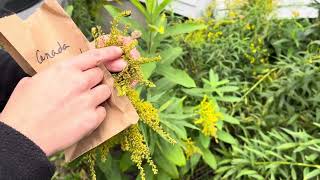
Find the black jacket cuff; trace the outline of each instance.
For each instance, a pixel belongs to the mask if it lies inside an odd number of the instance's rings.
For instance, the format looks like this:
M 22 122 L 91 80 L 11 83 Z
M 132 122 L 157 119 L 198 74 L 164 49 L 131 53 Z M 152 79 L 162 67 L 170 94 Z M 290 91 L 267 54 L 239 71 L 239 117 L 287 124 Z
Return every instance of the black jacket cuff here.
M 40 180 L 51 179 L 55 171 L 55 167 L 51 164 L 43 151 L 33 142 L 25 136 L 19 132 L 5 124 L 0 121 L 0 179 L 31 179 Z

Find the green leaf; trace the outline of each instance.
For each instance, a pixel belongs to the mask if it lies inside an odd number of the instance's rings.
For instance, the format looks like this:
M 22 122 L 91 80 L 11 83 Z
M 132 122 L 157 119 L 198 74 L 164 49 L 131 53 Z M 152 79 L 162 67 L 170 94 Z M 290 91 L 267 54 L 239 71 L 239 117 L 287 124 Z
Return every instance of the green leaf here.
M 294 168 L 291 168 L 291 177 L 293 180 L 297 180 L 297 176 L 296 172 Z
M 216 100 L 226 102 L 231 102 L 231 103 L 235 102 L 239 102 L 241 99 L 241 98 L 233 96 L 224 96 L 222 97 L 216 97 Z
M 233 145 L 237 144 L 237 140 L 232 136 L 228 133 L 224 131 L 220 130 L 219 131 L 218 129 L 217 134 L 218 139 L 222 141 L 230 144 L 235 144 Z
M 202 156 L 203 155 L 197 154 L 195 154 L 191 156 L 190 161 L 190 165 L 193 170 L 199 162 Z
M 235 86 L 225 86 L 217 88 L 217 91 L 224 92 L 222 93 L 229 92 L 234 92 L 238 90 L 239 88 Z
M 299 144 L 295 143 L 284 143 L 286 144 L 282 144 L 276 147 L 276 149 L 280 150 L 284 150 L 291 149 L 297 146 Z
M 200 131 L 200 129 L 194 125 L 186 121 L 176 121 L 175 124 L 178 124 L 183 126 L 186 127 Z
M 205 148 L 202 152 L 203 154 L 202 156 L 205 163 L 209 165 L 212 169 L 216 169 L 217 168 L 217 164 L 215 156 L 212 154 L 210 150 L 206 149 Z
M 174 164 L 181 167 L 186 165 L 186 159 L 183 151 L 182 148 L 177 145 L 178 144 L 173 145 L 166 143 L 161 143 L 161 149 L 160 149 L 164 157 Z
M 173 103 L 174 99 L 172 98 L 166 102 L 160 106 L 161 107 L 157 110 L 160 112 L 164 111 L 165 110 Z
M 168 80 L 177 84 L 182 85 L 182 86 L 191 88 L 192 87 L 196 87 L 196 85 L 194 81 L 186 72 L 179 69 L 176 69 L 172 67 L 167 65 L 163 65 L 159 64 L 157 67 L 156 72 L 161 75 L 162 75 L 168 79 Z
M 257 174 L 257 172 L 253 170 L 245 169 L 241 170 L 240 172 L 236 177 L 236 179 L 241 178 L 239 177 L 245 176 Z
M 202 153 L 202 157 L 205 163 L 211 167 L 211 168 L 215 170 L 217 167 L 217 162 L 215 157 L 209 149 L 204 147 L 200 144 L 199 143 L 199 148 L 200 148 Z
M 224 114 L 223 112 L 223 121 L 230 123 L 230 124 L 234 124 L 239 125 L 240 123 L 241 122 L 237 119 L 227 114 Z
M 154 158 L 154 159 L 156 163 L 159 167 L 162 170 L 167 173 L 170 177 L 174 179 L 178 179 L 179 177 L 179 173 L 176 166 L 172 163 L 171 162 L 166 160 L 167 159 L 164 159 L 162 155 L 156 155 Z
M 73 5 L 68 5 L 65 9 L 66 13 L 71 17 L 73 13 L 74 7 Z
M 156 3 L 156 0 L 146 0 L 146 4 L 148 13 L 151 14 L 153 13 Z
M 120 180 L 122 179 L 121 174 L 120 168 L 119 167 L 119 163 L 116 163 L 111 156 L 112 155 L 108 155 L 108 156 L 105 162 L 99 161 L 98 162 L 98 167 L 102 172 L 104 176 L 104 179 L 109 179 Z
M 306 180 L 316 177 L 320 174 L 320 169 L 316 169 L 308 173 L 304 176 L 304 180 Z
M 164 171 L 160 169 L 158 175 L 156 176 L 157 178 L 155 179 L 160 180 L 171 180 L 172 178 L 166 173 Z
M 165 34 L 165 37 L 172 36 L 174 36 L 186 33 L 190 33 L 194 31 L 204 29 L 208 27 L 204 24 L 200 24 L 198 23 L 186 22 L 188 23 L 176 24 L 167 28 L 167 30 Z
M 176 87 L 176 83 L 166 80 L 168 79 L 164 77 L 155 82 L 156 86 L 156 88 L 151 89 L 155 92 L 153 93 L 161 93 L 165 91 L 171 90 L 175 85 Z
M 162 120 L 161 122 L 170 129 L 181 139 L 186 139 L 188 138 L 186 130 L 184 127 L 180 127 L 175 125 L 176 124 L 171 123 L 168 121 L 166 121 Z
M 146 17 L 149 21 L 150 19 L 149 15 L 145 8 L 139 1 L 140 0 L 130 0 L 131 3 L 145 16 L 145 19 Z
M 177 47 L 173 48 L 169 48 L 165 50 L 160 53 L 161 59 L 160 63 L 162 64 L 166 64 L 168 65 L 172 64 L 177 57 L 181 56 L 181 55 L 183 51 L 184 50 L 180 47 Z
M 211 139 L 210 137 L 203 135 L 205 134 L 199 133 L 199 137 L 198 138 L 201 145 L 205 148 L 209 148 L 210 143 Z
M 252 177 L 257 180 L 264 180 L 266 179 L 262 176 L 258 174 L 252 174 L 254 175 L 249 175 L 247 176 Z
M 133 162 L 131 160 L 130 153 L 126 152 L 125 152 L 121 155 L 120 164 L 119 162 L 120 169 L 123 173 L 124 172 L 130 168 L 133 164 Z
M 154 62 L 149 62 L 151 63 L 142 64 L 141 66 L 143 74 L 144 79 L 149 79 L 152 74 L 156 68 L 156 63 Z
M 158 17 L 163 10 L 165 9 L 168 4 L 172 2 L 172 0 L 163 0 L 156 9 L 153 14 L 153 16 Z
M 204 93 L 208 92 L 204 89 L 200 88 L 192 88 L 190 89 L 182 89 L 182 91 L 189 95 L 197 97 L 203 97 Z M 211 90 L 210 92 L 212 92 Z
M 209 72 L 209 78 L 210 82 L 218 82 L 219 80 L 218 74 L 214 73 L 213 69 L 210 69 Z

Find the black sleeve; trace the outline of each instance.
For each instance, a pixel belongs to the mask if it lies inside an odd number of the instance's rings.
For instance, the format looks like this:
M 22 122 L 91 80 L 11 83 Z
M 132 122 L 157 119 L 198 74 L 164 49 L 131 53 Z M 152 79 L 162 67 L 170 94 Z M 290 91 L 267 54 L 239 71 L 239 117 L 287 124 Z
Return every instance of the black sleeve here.
M 49 162 L 44 152 L 34 143 L 26 137 L 14 129 L 0 122 L 0 179 L 7 180 L 25 179 L 29 180 L 44 180 L 51 179 L 54 173 L 55 169 L 53 165 Z
M 0 112 L 2 111 L 9 98 L 15 87 L 20 80 L 27 75 L 18 65 L 11 57 L 10 55 L 1 49 L 0 50 Z

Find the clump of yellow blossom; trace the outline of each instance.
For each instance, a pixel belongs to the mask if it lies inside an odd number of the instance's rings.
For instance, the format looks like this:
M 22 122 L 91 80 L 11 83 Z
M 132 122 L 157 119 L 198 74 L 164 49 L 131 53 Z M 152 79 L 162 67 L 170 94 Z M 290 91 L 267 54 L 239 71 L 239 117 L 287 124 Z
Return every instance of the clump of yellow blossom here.
M 119 25 L 119 18 L 131 15 L 130 11 L 124 11 L 119 17 L 114 19 L 111 23 L 112 27 L 111 28 L 110 34 L 106 35 L 102 32 L 101 27 L 96 27 L 91 30 L 95 41 L 96 48 L 99 48 L 111 46 L 119 46 L 123 51 L 123 59 L 127 61 L 127 65 L 123 71 L 113 74 L 114 84 L 120 96 L 127 96 L 135 108 L 139 116 L 141 121 L 147 125 L 161 136 L 170 142 L 175 144 L 175 140 L 166 132 L 161 127 L 158 111 L 151 103 L 142 100 L 139 95 L 132 86 L 133 81 L 151 88 L 154 84 L 148 80 L 144 80 L 142 72 L 141 65 L 150 62 L 159 61 L 161 57 L 148 58 L 144 57 L 134 58 L 131 53 L 132 51 L 138 44 L 137 38 L 141 37 L 141 32 L 135 31 L 131 33 L 132 42 L 128 43 L 124 43 L 124 37 L 127 35 L 128 27 L 125 27 L 124 30 L 120 30 Z M 146 162 L 151 166 L 154 174 L 157 174 L 157 168 L 151 158 L 148 146 L 146 144 L 143 135 L 139 130 L 139 125 L 132 125 L 132 126 L 105 142 L 101 145 L 88 153 L 87 156 L 90 168 L 91 176 L 95 180 L 94 164 L 95 164 L 95 153 L 100 151 L 101 159 L 105 160 L 111 148 L 117 145 L 121 145 L 121 149 L 131 153 L 131 159 L 140 171 L 141 179 L 145 180 L 145 175 L 143 167 L 143 163 Z
M 267 63 L 269 55 L 267 48 L 266 49 L 262 38 L 258 37 L 256 41 L 255 38 L 250 44 L 248 52 L 244 54 L 245 58 L 249 60 L 251 64 L 259 63 L 263 64 Z
M 197 111 L 199 115 L 199 118 L 195 120 L 195 124 L 200 125 L 202 128 L 202 133 L 207 136 L 210 136 L 216 138 L 217 136 L 217 129 L 216 125 L 219 120 L 222 119 L 222 115 L 217 109 L 217 107 L 212 100 L 209 100 L 207 96 L 204 96 L 204 97 L 200 104 L 197 108 Z
M 191 156 L 195 154 L 202 154 L 202 153 L 199 147 L 196 146 L 194 142 L 193 142 L 191 138 L 189 138 L 184 142 L 185 148 L 185 152 L 187 159 L 190 159 Z
M 121 145 L 121 149 L 125 151 L 127 151 L 131 153 L 131 159 L 137 166 L 140 171 L 140 175 L 142 179 L 145 179 L 145 175 L 144 170 L 142 166 L 142 164 L 145 159 L 147 162 L 151 167 L 154 174 L 157 174 L 158 170 L 151 158 L 150 152 L 149 149 L 146 144 L 143 136 L 140 132 L 138 126 L 139 125 L 132 125 L 132 126 L 125 130 L 122 135 Z
M 255 25 L 248 23 L 245 25 L 245 29 L 250 30 L 254 30 L 255 29 Z
M 160 125 L 160 119 L 158 111 L 150 102 L 144 101 L 139 98 L 139 94 L 135 91 L 134 90 L 130 90 L 127 94 L 130 100 L 137 111 L 138 115 L 139 114 L 141 121 L 142 121 L 161 136 L 170 142 L 170 143 L 175 144 L 176 142 L 169 134 L 164 131 Z
M 89 168 L 90 175 L 92 180 L 96 180 L 96 176 L 94 167 L 95 167 L 96 158 L 95 153 L 97 151 L 93 150 L 89 152 L 88 152 L 85 157 L 87 160 Z

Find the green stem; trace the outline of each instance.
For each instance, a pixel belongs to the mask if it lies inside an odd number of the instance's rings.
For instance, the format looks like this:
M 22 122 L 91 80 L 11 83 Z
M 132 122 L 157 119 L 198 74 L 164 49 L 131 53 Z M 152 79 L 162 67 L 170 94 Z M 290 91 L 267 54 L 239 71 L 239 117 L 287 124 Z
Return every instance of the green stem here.
M 258 81 L 241 97 L 241 100 L 234 105 L 235 108 L 234 109 L 242 102 L 244 98 L 248 96 L 254 89 L 255 91 L 255 88 L 265 80 L 270 74 L 276 70 L 278 69 L 276 68 L 275 68 L 271 70 L 267 73 Z
M 299 163 L 290 162 L 282 161 L 276 161 L 272 162 L 255 162 L 254 165 L 268 165 L 272 164 L 285 165 L 297 166 L 310 167 L 320 169 L 320 165 L 311 164 Z
M 149 32 L 149 40 L 148 51 L 149 55 L 151 53 L 152 45 L 152 32 Z
M 241 97 L 241 101 L 242 100 L 248 95 L 260 84 L 273 72 L 277 69 L 276 68 L 271 70 L 266 74 L 257 82 Z

